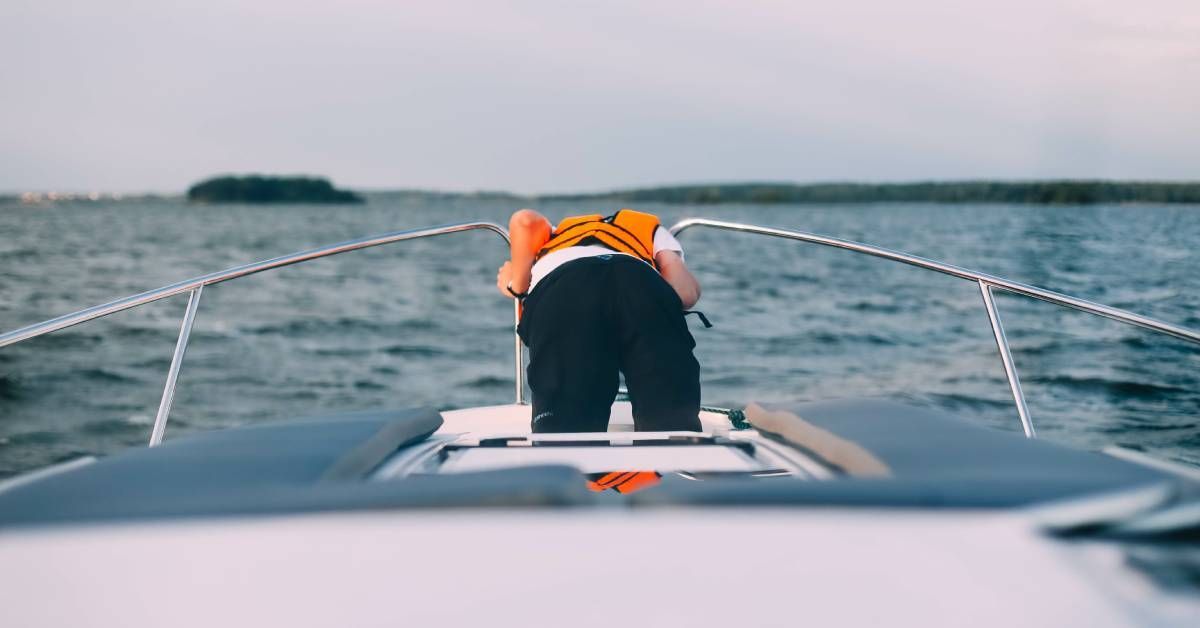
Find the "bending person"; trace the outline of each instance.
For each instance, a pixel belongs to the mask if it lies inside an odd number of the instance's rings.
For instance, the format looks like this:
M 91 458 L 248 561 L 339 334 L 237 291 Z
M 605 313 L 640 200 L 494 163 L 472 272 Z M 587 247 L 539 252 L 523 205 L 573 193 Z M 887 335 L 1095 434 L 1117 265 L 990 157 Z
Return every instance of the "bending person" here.
M 695 342 L 684 320 L 684 312 L 699 300 L 701 287 L 685 265 L 681 246 L 654 215 L 623 209 L 611 216 L 579 216 L 566 218 L 555 227 L 542 215 L 526 208 L 515 212 L 510 220 L 511 258 L 499 268 L 496 287 L 507 297 L 523 299 L 523 311 L 517 331 L 529 350 L 528 381 L 533 395 L 533 432 L 607 432 L 610 410 L 619 386 L 619 372 L 624 374 L 632 406 L 635 428 L 640 431 L 701 430 L 698 416 L 700 401 L 699 366 L 693 354 Z

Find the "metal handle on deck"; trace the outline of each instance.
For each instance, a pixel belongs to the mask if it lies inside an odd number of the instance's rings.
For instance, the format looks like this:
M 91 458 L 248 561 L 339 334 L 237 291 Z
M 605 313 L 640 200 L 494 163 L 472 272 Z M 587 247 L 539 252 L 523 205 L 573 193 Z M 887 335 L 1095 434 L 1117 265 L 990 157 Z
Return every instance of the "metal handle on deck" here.
M 173 401 L 175 388 L 179 373 L 189 340 L 203 288 L 201 285 L 190 293 L 180 331 L 169 369 L 163 393 L 157 413 L 149 443 L 150 448 L 160 444 L 164 435 L 168 417 Z

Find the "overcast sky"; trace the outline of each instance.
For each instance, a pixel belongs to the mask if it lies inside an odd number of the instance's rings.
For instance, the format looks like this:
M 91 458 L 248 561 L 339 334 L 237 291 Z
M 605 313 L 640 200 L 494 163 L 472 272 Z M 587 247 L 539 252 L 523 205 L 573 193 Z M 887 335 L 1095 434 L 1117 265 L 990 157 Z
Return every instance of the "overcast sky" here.
M 505 189 L 526 192 L 571 191 L 678 182 L 753 180 L 808 181 L 1082 177 L 1200 179 L 1200 3 L 1196 0 L 1009 0 L 994 3 L 957 0 L 662 2 L 306 0 L 1 0 L 0 16 L 0 190 L 180 191 L 201 177 L 224 172 L 315 173 L 355 188 Z

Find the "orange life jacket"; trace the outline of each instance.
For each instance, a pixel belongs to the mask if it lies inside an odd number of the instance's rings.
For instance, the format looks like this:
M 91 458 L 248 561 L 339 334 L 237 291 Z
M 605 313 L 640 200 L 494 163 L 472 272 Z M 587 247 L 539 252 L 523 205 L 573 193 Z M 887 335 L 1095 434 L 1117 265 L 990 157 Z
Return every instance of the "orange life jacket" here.
M 607 473 L 587 474 L 589 479 L 587 486 L 592 492 L 602 492 L 608 490 L 613 490 L 622 494 L 629 494 L 658 484 L 662 475 L 654 471 L 616 471 Z
M 661 223 L 657 216 L 628 209 L 622 209 L 607 218 L 597 214 L 564 218 L 554 230 L 549 240 L 537 253 L 535 259 L 540 259 L 549 253 L 576 245 L 598 243 L 617 252 L 630 254 L 656 267 L 654 260 L 654 236 Z

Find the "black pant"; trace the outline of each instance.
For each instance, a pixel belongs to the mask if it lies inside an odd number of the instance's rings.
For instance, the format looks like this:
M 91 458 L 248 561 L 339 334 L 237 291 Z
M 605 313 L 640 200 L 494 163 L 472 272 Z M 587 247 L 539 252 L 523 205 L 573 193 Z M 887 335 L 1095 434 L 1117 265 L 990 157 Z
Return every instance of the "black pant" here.
M 685 322 L 680 299 L 667 282 L 649 265 L 623 254 L 577 259 L 561 266 L 542 279 L 526 300 L 518 332 L 529 349 L 528 381 L 533 394 L 533 432 L 607 432 L 610 410 L 619 385 L 618 371 L 624 373 L 631 401 L 635 426 L 638 431 L 701 430 L 698 416 L 700 401 L 699 365 L 693 354 L 695 343 Z

